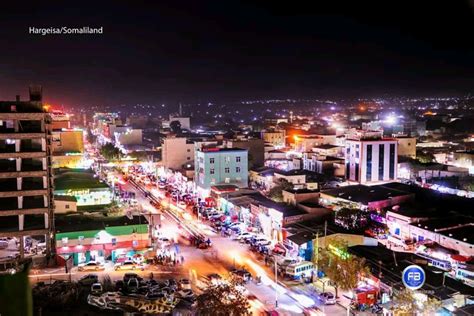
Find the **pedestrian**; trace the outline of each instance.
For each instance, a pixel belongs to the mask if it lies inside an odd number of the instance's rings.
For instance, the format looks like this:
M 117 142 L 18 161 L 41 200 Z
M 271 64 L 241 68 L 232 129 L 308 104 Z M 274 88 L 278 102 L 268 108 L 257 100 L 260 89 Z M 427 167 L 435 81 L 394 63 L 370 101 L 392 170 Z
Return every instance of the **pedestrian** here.
M 150 280 L 153 280 L 154 279 L 154 275 L 152 271 L 150 274 Z
M 184 264 L 184 256 L 181 255 L 181 259 L 180 257 L 181 261 L 181 264 Z

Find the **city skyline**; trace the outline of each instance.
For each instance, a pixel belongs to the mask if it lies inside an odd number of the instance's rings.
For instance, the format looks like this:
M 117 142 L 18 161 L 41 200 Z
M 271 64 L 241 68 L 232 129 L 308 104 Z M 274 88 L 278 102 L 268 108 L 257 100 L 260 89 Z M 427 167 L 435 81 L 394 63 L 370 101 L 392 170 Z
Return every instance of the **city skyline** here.
M 165 103 L 217 101 L 221 102 L 271 98 L 304 98 L 327 97 L 331 98 L 391 96 L 436 96 L 467 95 L 472 91 L 474 63 L 473 45 L 469 38 L 474 26 L 471 2 L 460 2 L 444 5 L 428 2 L 413 4 L 407 2 L 395 3 L 388 9 L 376 3 L 332 5 L 311 5 L 307 3 L 292 7 L 232 2 L 224 5 L 213 1 L 202 4 L 185 3 L 180 5 L 148 4 L 133 6 L 125 3 L 103 2 L 90 6 L 85 3 L 71 4 L 65 9 L 59 2 L 37 5 L 1 4 L 0 40 L 9 46 L 0 53 L 2 64 L 0 99 L 13 99 L 12 93 L 26 95 L 25 87 L 32 83 L 43 84 L 45 101 L 70 107 L 82 105 L 157 104 Z M 103 34 L 87 34 L 49 35 L 29 34 L 29 27 L 43 28 L 63 26 L 76 29 L 85 26 L 103 28 Z

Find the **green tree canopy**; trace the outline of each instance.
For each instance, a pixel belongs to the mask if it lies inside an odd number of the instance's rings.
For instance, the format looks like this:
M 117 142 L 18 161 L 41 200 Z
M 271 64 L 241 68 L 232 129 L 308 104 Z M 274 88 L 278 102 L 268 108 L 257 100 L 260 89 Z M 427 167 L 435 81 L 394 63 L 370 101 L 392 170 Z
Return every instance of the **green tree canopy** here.
M 197 297 L 197 314 L 204 316 L 251 316 L 249 301 L 238 287 L 240 284 L 234 280 L 228 283 L 219 283 L 208 287 L 201 295 Z
M 347 251 L 347 242 L 338 238 L 333 238 L 325 248 L 321 249 L 316 257 L 318 260 L 318 268 L 326 274 L 330 280 L 334 283 L 337 297 L 339 289 L 350 291 L 357 287 L 358 282 L 362 276 L 366 276 L 370 274 L 370 272 L 365 262 L 365 259 L 350 255 Z
M 105 159 L 110 160 L 119 159 L 120 157 L 120 152 L 119 148 L 115 147 L 112 143 L 107 143 L 100 148 L 100 153 Z
M 278 184 L 269 190 L 268 195 L 273 201 L 278 202 L 282 202 L 283 200 L 283 195 L 282 191 L 284 190 L 291 189 L 294 187 L 291 183 L 283 179 L 281 179 Z

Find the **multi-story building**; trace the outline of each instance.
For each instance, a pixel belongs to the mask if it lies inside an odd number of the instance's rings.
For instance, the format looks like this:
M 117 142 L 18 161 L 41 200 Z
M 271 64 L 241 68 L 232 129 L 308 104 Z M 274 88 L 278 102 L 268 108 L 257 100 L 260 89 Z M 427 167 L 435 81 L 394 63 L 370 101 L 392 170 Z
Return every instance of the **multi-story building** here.
M 248 150 L 249 161 L 252 167 L 260 167 L 264 165 L 264 142 L 262 139 L 254 138 L 237 138 L 233 139 L 224 141 L 224 146 L 228 148 L 240 148 Z
M 267 130 L 261 132 L 261 136 L 264 141 L 265 142 L 271 144 L 276 147 L 278 148 L 285 147 L 286 141 L 286 135 L 285 130 Z
M 178 170 L 182 169 L 184 165 L 192 163 L 194 159 L 194 142 L 190 141 L 184 137 L 177 137 L 169 136 L 162 139 L 162 165 L 166 168 L 174 170 Z
M 220 148 L 212 147 L 210 148 L 202 147 L 195 150 L 195 182 L 198 187 L 204 190 L 208 190 L 212 186 L 222 184 L 232 184 L 241 187 L 248 187 L 248 151 L 244 149 L 234 148 Z
M 115 125 L 111 124 L 109 127 L 110 134 L 113 141 L 117 144 L 123 146 L 134 145 L 138 145 L 142 144 L 143 140 L 143 136 L 142 129 L 135 129 L 129 126 L 121 125 Z
M 390 138 L 384 138 L 381 131 L 353 131 L 347 136 L 346 145 L 346 180 L 363 184 L 390 181 L 397 179 L 397 155 L 398 143 L 396 139 Z
M 0 250 L 0 261 L 15 259 L 21 259 L 32 254 L 43 254 L 50 255 L 55 249 L 52 182 L 50 134 L 50 116 L 43 107 L 41 87 L 31 86 L 30 91 L 30 101 L 23 101 L 17 96 L 16 101 L 0 101 L 0 238 L 10 238 L 6 249 Z
M 415 159 L 416 157 L 416 138 L 414 137 L 410 137 L 408 136 L 403 134 L 399 135 L 400 134 L 394 134 L 393 136 L 395 137 L 398 142 L 398 156 L 408 157 L 411 158 Z
M 299 152 L 307 152 L 311 151 L 315 147 L 323 145 L 335 145 L 336 141 L 336 134 L 313 134 L 311 135 L 294 135 L 294 149 Z

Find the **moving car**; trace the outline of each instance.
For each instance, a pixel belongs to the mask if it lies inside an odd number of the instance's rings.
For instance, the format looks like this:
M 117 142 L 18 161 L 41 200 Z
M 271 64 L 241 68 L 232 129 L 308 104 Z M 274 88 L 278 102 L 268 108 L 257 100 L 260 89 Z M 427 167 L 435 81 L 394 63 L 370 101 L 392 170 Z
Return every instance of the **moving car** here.
M 104 265 L 98 262 L 92 261 L 89 262 L 84 264 L 80 264 L 78 267 L 78 271 L 101 271 L 105 269 Z
M 324 303 L 326 305 L 332 305 L 336 304 L 336 299 L 334 295 L 332 293 L 328 292 L 323 292 L 318 295 L 318 299 Z
M 115 272 L 116 271 L 137 270 L 144 270 L 144 266 L 140 264 L 136 263 L 132 261 L 124 261 L 126 262 L 116 264 L 114 267 Z

